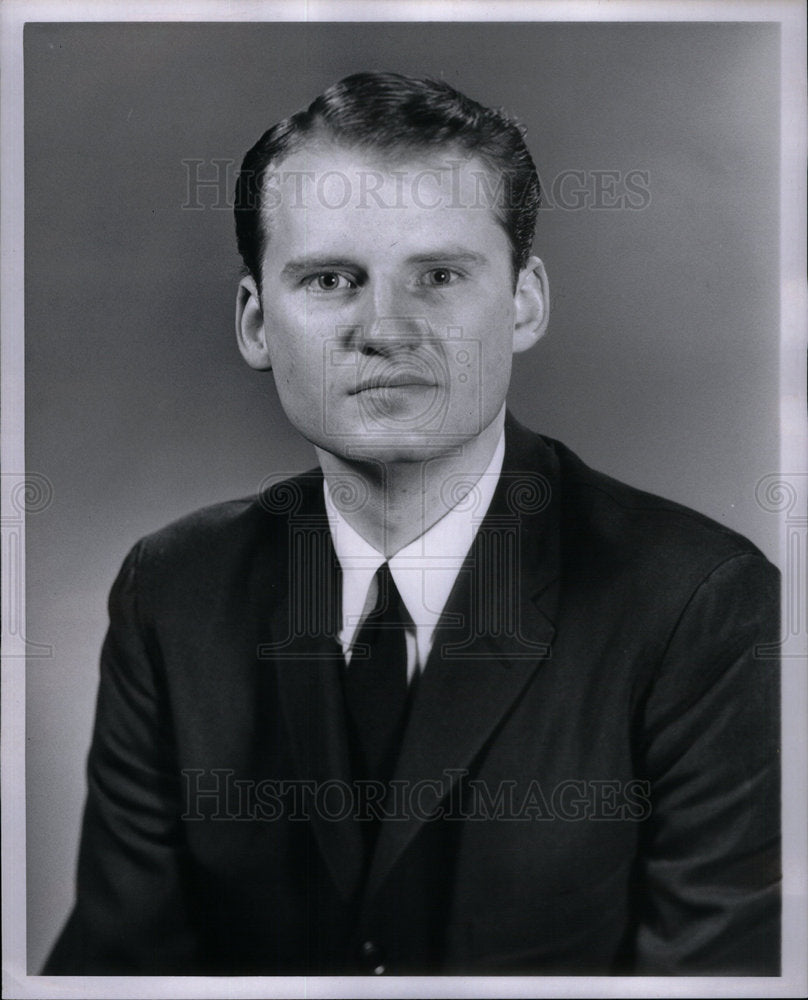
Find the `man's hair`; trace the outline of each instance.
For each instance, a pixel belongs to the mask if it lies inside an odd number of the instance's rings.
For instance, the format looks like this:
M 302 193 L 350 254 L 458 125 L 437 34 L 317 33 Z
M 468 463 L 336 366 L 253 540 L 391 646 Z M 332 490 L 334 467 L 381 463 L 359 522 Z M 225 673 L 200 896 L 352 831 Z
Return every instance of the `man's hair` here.
M 367 72 L 350 75 L 327 89 L 309 107 L 273 125 L 245 155 L 236 184 L 235 214 L 238 248 L 245 265 L 261 290 L 261 264 L 267 239 L 261 216 L 265 172 L 310 139 L 323 139 L 344 147 L 404 156 L 452 146 L 480 159 L 496 180 L 495 197 L 490 205 L 509 238 L 515 275 L 525 266 L 531 250 L 540 200 L 540 187 L 536 168 L 525 143 L 523 127 L 502 110 L 487 108 L 462 94 L 443 81 L 412 78 L 393 73 Z

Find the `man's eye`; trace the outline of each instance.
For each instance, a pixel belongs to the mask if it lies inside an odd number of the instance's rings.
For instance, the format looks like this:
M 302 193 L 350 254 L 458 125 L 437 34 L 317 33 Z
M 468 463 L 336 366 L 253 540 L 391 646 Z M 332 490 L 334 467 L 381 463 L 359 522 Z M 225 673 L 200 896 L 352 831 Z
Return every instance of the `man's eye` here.
M 428 271 L 425 276 L 425 284 L 435 287 L 447 286 L 453 283 L 459 278 L 459 273 L 450 268 L 446 267 L 434 268 Z
M 308 289 L 315 292 L 330 292 L 357 288 L 356 283 L 344 275 L 336 272 L 323 272 L 306 279 L 305 285 Z

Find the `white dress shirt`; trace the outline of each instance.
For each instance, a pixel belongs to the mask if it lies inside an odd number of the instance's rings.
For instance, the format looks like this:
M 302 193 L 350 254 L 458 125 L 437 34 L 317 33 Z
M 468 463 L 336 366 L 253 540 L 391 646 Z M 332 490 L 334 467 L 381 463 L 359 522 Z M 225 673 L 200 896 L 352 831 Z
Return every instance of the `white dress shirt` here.
M 501 471 L 504 454 L 504 428 L 488 466 L 474 485 L 466 491 L 451 509 L 425 532 L 388 559 L 391 575 L 413 622 L 413 628 L 406 631 L 408 682 L 417 670 L 423 670 L 431 648 L 436 626 L 480 525 L 490 505 Z M 332 500 L 327 481 L 324 480 L 325 503 L 334 547 L 342 571 L 342 625 L 339 638 L 346 661 L 350 665 L 351 647 L 363 618 L 374 607 L 376 594 L 370 592 L 374 577 L 385 556 L 358 534 L 345 519 Z

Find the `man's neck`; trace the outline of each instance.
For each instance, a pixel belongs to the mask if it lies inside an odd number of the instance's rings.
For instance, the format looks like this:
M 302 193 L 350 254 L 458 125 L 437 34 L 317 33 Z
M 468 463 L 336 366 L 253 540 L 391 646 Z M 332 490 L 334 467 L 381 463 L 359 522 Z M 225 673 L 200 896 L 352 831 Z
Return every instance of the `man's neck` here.
M 424 533 L 462 499 L 488 467 L 501 435 L 504 421 L 504 409 L 479 435 L 455 449 L 424 461 L 386 463 L 361 459 L 347 459 L 316 448 L 318 459 L 327 481 L 331 498 L 347 522 L 370 544 L 388 558 Z

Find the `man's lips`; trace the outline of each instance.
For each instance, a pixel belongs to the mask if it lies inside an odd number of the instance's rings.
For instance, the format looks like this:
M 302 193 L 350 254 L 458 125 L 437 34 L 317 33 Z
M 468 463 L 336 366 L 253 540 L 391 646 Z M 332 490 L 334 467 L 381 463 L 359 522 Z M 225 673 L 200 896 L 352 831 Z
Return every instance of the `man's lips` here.
M 371 390 L 411 387 L 423 387 L 436 388 L 435 382 L 409 374 L 401 374 L 363 380 L 349 393 L 352 395 Z

